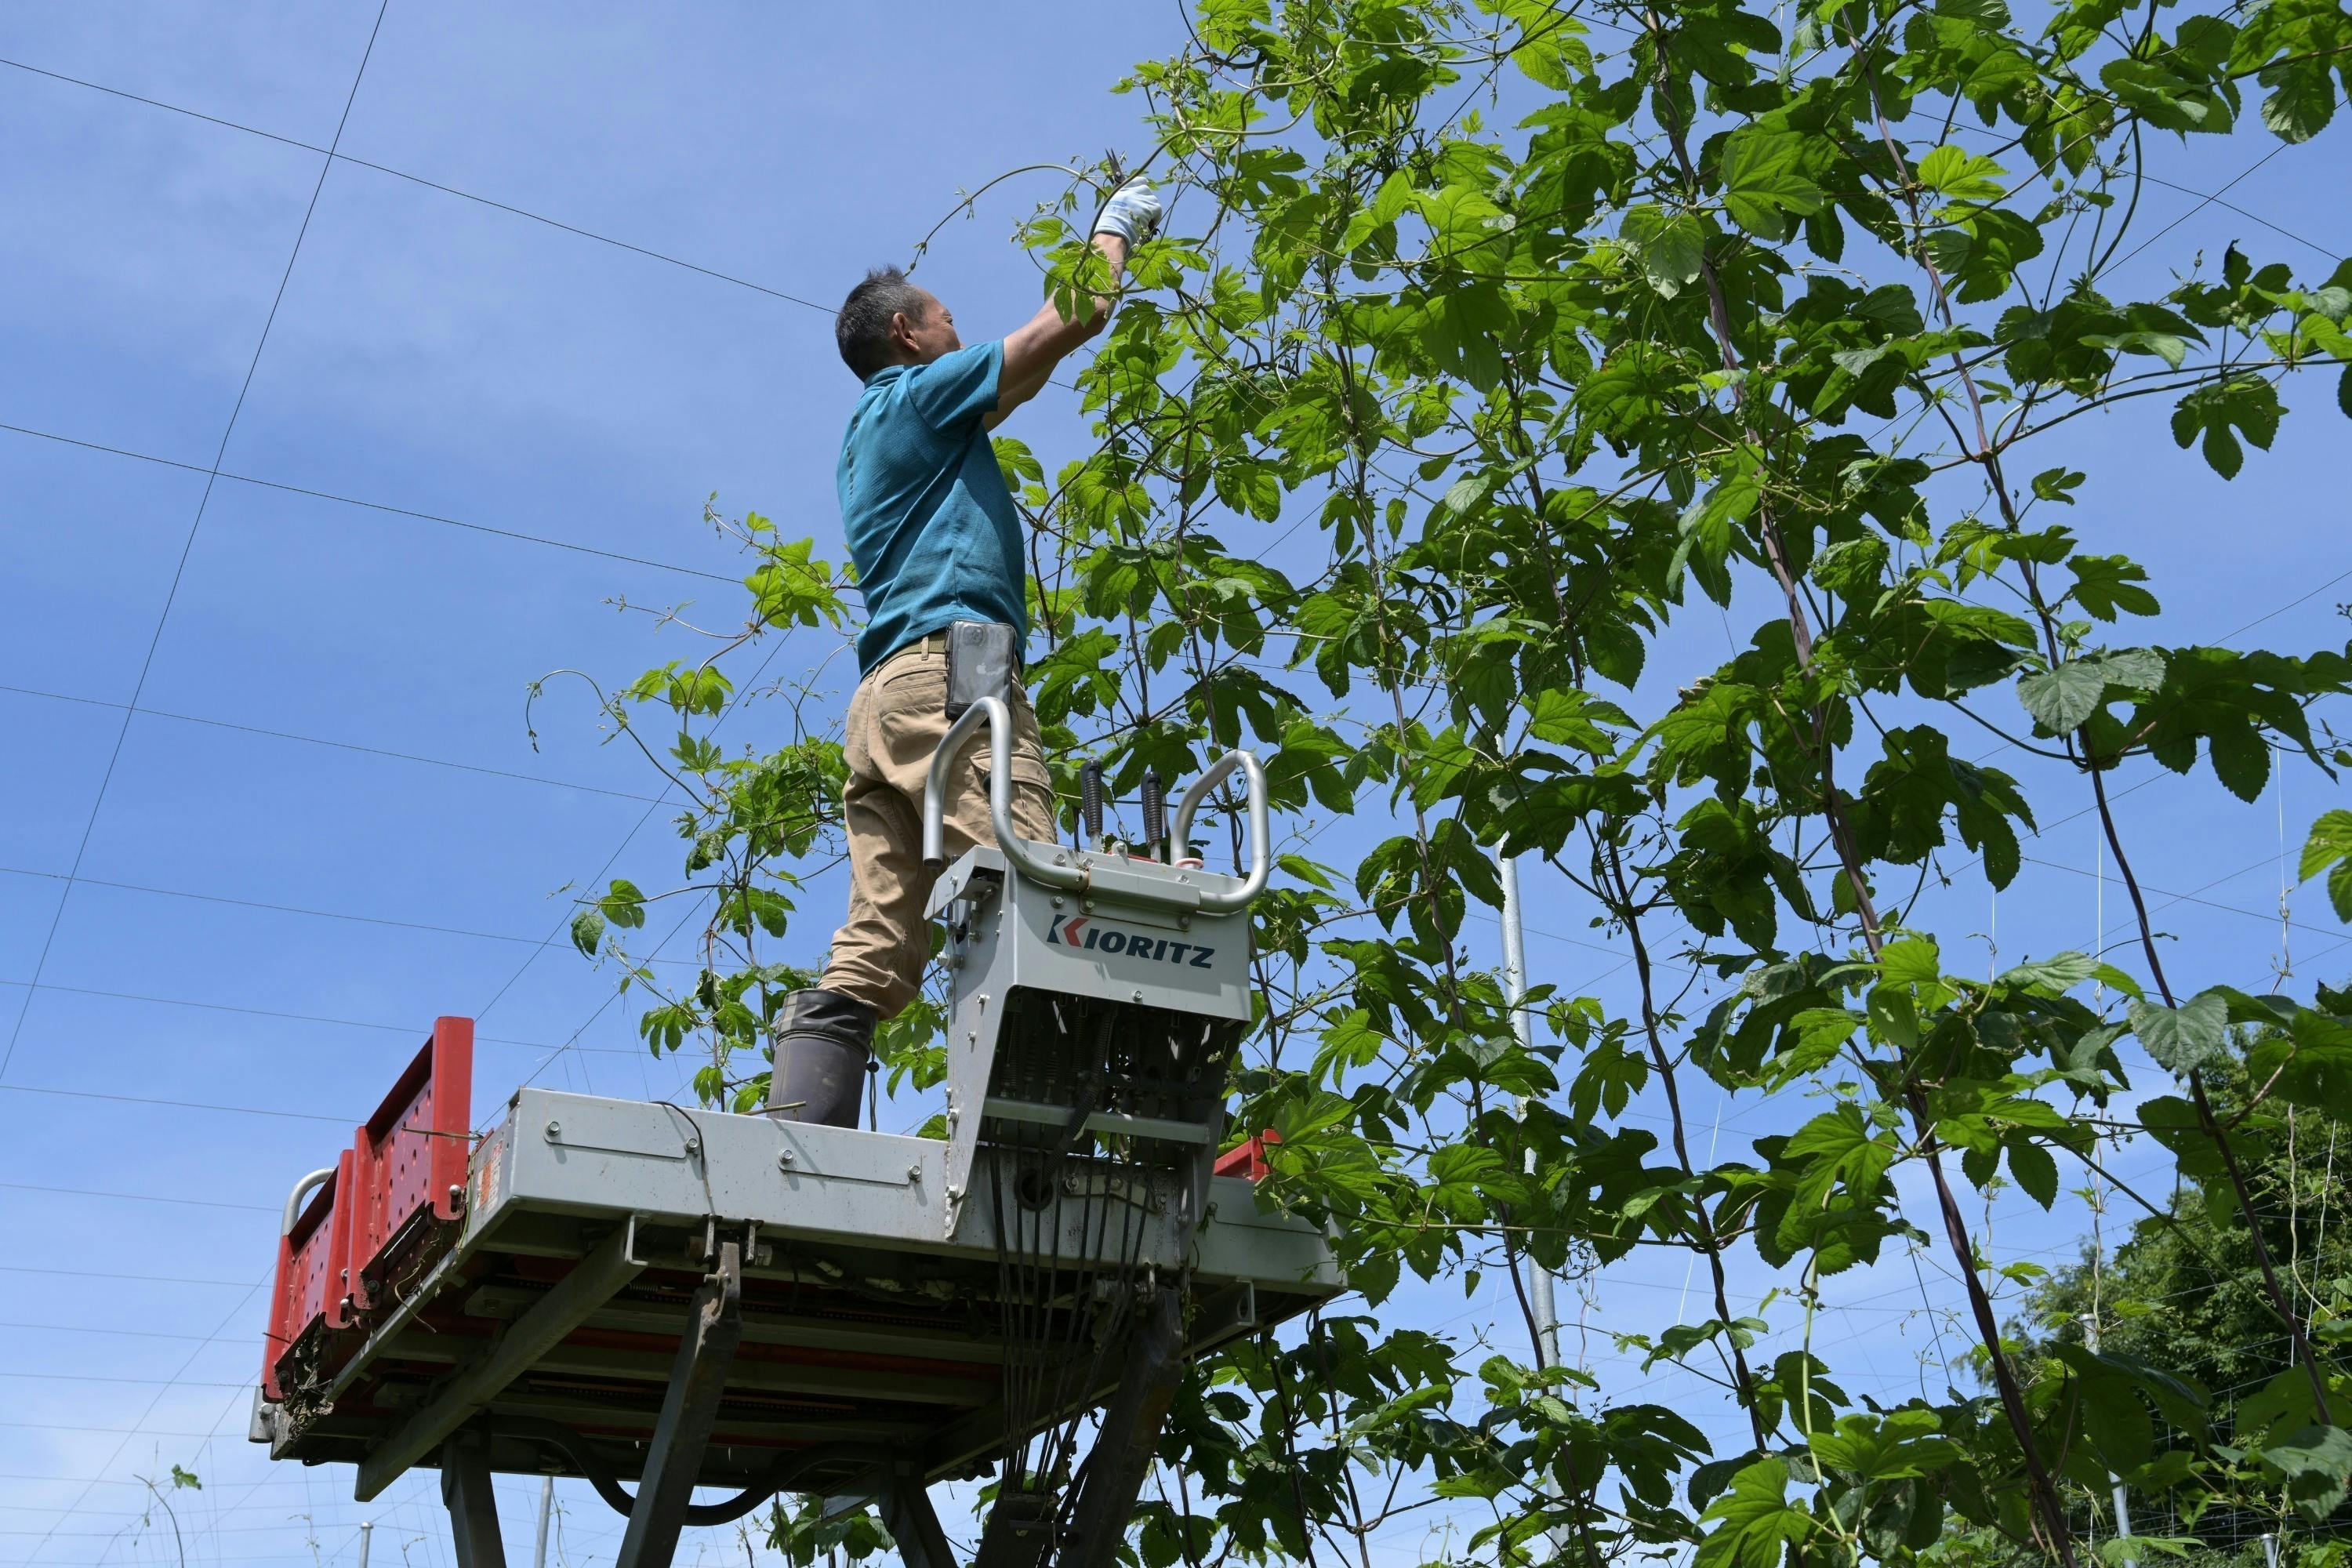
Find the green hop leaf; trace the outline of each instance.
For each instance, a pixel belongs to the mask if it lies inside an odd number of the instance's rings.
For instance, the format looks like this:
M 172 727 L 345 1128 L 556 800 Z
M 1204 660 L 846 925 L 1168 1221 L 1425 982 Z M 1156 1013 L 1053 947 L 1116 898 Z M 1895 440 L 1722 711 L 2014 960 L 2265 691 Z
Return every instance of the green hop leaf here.
M 2208 991 L 2176 1010 L 2145 1001 L 2133 1003 L 2128 1015 L 2131 1028 L 2151 1058 L 2181 1078 L 2227 1055 L 2227 1005 L 2221 995 Z
M 1990 157 L 1972 153 L 1948 143 L 1932 150 L 1919 163 L 1915 173 L 1920 184 L 1948 199 L 1974 201 L 1998 201 L 2007 194 L 2002 166 Z
M 2017 689 L 2021 702 L 2044 731 L 2053 735 L 2072 734 L 2098 710 L 2107 684 L 2103 676 L 2084 660 L 2063 661 L 2053 668 L 2020 678 Z
M 1801 140 L 1791 132 L 1745 131 L 1734 133 L 1727 142 L 1721 166 L 1724 208 L 1736 224 L 1764 239 L 1779 240 L 1788 233 L 1784 214 L 1809 215 L 1820 207 L 1823 196 L 1819 187 L 1801 172 Z
M 2323 814 L 2313 826 L 2299 861 L 2298 880 L 2305 881 L 2332 866 L 2326 885 L 2331 903 L 2339 920 L 2352 923 L 2352 811 L 2336 807 Z
M 2260 107 L 2263 124 L 2284 142 L 2294 144 L 2310 140 L 2329 124 L 2335 111 L 2336 94 L 2325 62 L 2312 62 L 2263 74 L 2266 79 L 2275 77 L 2274 89 Z
M 593 909 L 579 910 L 571 922 L 571 937 L 575 946 L 583 955 L 593 956 L 596 952 L 607 923 L 604 915 Z
M 2020 700 L 2042 728 L 2053 736 L 2072 733 L 2098 710 L 2110 686 L 2143 692 L 2155 690 L 2163 681 L 2166 664 L 2161 656 L 2147 648 L 2132 648 L 2089 655 L 2062 663 L 2054 668 L 2021 677 L 2018 686 Z
M 2276 432 L 2283 411 L 2275 390 L 2270 383 L 2253 375 L 2238 375 L 2214 385 L 2200 388 L 2183 398 L 2172 416 L 2171 426 L 2177 444 L 2185 449 L 2202 436 L 2201 449 L 2210 466 L 2225 479 L 2234 478 L 2242 467 L 2243 453 L 2237 437 L 2240 433 L 2258 448 L 2268 449 Z
M 1644 205 L 1627 211 L 1621 225 L 1620 238 L 1634 252 L 1653 287 L 1669 299 L 1700 276 L 1706 231 L 1697 215 L 1686 212 L 1670 215 L 1655 205 Z
M 2260 1457 L 2284 1478 L 2289 1496 L 2301 1514 L 2315 1523 L 2323 1521 L 2342 1503 L 2352 1482 L 2352 1434 L 2336 1426 L 2313 1425 L 2298 1430 L 2281 1442 L 2263 1447 Z
M 1718 1522 L 1718 1528 L 1701 1541 L 1694 1558 L 1694 1568 L 1778 1568 L 1783 1558 L 1783 1547 L 1809 1537 L 1816 1526 L 1806 1507 L 1788 1500 L 1789 1469 L 1784 1460 L 1769 1457 L 1738 1469 L 1729 1490 L 1708 1506 L 1703 1518 Z
M 2054 467 L 2035 476 L 2031 488 L 2038 500 L 2073 505 L 2075 498 L 2070 493 L 2084 483 L 2087 477 L 2084 472 Z

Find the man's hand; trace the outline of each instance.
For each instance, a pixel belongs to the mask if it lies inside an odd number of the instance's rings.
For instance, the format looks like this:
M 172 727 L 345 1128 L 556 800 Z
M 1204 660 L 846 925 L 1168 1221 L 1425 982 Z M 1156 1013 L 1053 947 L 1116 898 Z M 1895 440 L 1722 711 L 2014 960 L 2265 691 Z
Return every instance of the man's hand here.
M 1162 206 L 1149 180 L 1139 175 L 1123 184 L 1102 206 L 1090 228 L 1090 236 L 1115 235 L 1130 247 L 1154 235 L 1162 218 Z
M 1114 300 L 1106 296 L 1096 296 L 1087 320 L 1065 320 L 1050 300 L 1030 321 L 1004 339 L 996 407 L 982 422 L 991 431 L 1044 385 L 1056 363 L 1106 324 Z M 1154 232 L 1163 213 L 1149 182 L 1139 177 L 1124 184 L 1103 206 L 1093 223 L 1090 242 L 1107 264 L 1114 284 L 1124 269 L 1130 246 Z

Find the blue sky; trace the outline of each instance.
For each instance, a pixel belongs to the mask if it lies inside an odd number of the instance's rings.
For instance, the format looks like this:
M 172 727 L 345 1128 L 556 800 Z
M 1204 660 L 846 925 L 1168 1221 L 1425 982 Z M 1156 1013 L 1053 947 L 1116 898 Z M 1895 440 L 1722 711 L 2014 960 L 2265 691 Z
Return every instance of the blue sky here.
M 526 1076 L 614 1094 L 677 1093 L 680 1065 L 647 1062 L 609 984 L 559 941 L 563 886 L 606 863 L 655 887 L 676 864 L 642 762 L 602 741 L 578 693 L 559 689 L 525 736 L 526 684 L 563 666 L 620 679 L 688 645 L 610 602 L 736 604 L 729 584 L 482 531 L 492 528 L 725 575 L 735 557 L 699 521 L 706 494 L 839 548 L 830 476 L 851 391 L 821 310 L 341 161 L 319 186 L 319 153 L 0 67 L 0 1024 L 21 1025 L 0 1098 L 0 1565 L 154 1560 L 134 1478 L 178 1461 L 202 1471 L 192 1562 L 352 1561 L 362 1518 L 418 1568 L 448 1561 L 429 1474 L 360 1510 L 341 1473 L 272 1469 L 241 1440 L 276 1207 L 290 1180 L 340 1146 L 440 1012 L 478 1015 L 478 1114 Z M 1133 103 L 1104 90 L 1130 64 L 1182 36 L 1172 7 L 794 8 L 471 7 L 393 0 L 342 132 L 342 153 L 820 303 L 909 247 L 969 188 L 1013 165 L 1139 145 Z M 2309 386 L 2271 454 L 2224 486 L 2143 406 L 2088 422 L 2069 461 L 2094 473 L 2076 526 L 2149 563 L 2167 608 L 2158 640 L 2211 638 L 2260 616 L 2272 647 L 2341 646 L 2347 560 L 2332 387 Z M 0 57 L 323 146 L 333 137 L 376 14 L 373 4 L 210 7 L 128 4 L 16 8 L 0 19 Z M 2197 898 L 2159 913 L 2195 983 L 2263 983 L 2279 945 L 2277 853 L 2336 795 L 2306 768 L 2259 808 L 2238 808 L 2206 778 L 2139 789 L 2121 808 L 2146 880 Z M 1999 929 L 2003 961 L 2087 942 L 2098 903 L 2089 818 L 2053 827 L 2010 894 L 1955 889 L 1948 931 Z M 977 340 L 1025 317 L 1037 287 L 1004 235 L 1037 191 L 1018 184 L 940 235 L 920 271 Z M 1847 1277 L 1833 1331 L 1897 1398 L 1936 1354 L 1934 1258 Z M 1528 873 L 1535 975 L 1625 1002 L 1616 950 L 1562 886 Z M 2321 182 L 2341 136 L 2262 165 L 2226 198 L 2340 255 L 2352 235 Z M 1562 1300 L 1604 1361 L 1607 1333 L 1690 1308 L 1682 1259 L 1644 1257 Z M 2307 266 L 2317 254 L 2237 213 L 2157 188 L 2140 232 L 2189 216 L 2142 258 L 2153 276 L 2232 238 Z M 1475 1300 L 1409 1291 L 1396 1314 L 1518 1343 L 1492 1278 Z M 2001 1256 L 2065 1256 L 2082 1224 L 2004 1197 L 1991 1226 Z M 2294 898 L 2298 985 L 2352 968 L 2322 900 Z M 1013 426 L 1053 468 L 1084 439 L 1066 395 L 1050 390 Z M 2210 193 L 2271 150 L 2248 136 L 2191 150 L 2175 178 Z M 618 1522 L 568 1489 L 572 1562 L 611 1552 Z M 2032 774 L 2048 820 L 2083 805 L 2078 784 Z M 1706 1129 L 1728 1152 L 1789 1107 Z M 1381 827 L 1368 821 L 1317 841 L 1339 864 Z M 819 884 L 802 942 L 822 942 L 838 888 Z M 199 499 L 250 366 L 253 374 L 194 539 Z M 1664 1376 L 1653 1392 L 1704 1414 L 1703 1386 Z M 824 642 L 790 642 L 779 669 L 816 665 Z M 307 489 L 478 525 L 476 530 L 299 493 Z M 517 1482 L 509 1540 L 520 1545 L 531 1488 Z M 1381 1544 L 1417 1561 L 1421 1520 Z

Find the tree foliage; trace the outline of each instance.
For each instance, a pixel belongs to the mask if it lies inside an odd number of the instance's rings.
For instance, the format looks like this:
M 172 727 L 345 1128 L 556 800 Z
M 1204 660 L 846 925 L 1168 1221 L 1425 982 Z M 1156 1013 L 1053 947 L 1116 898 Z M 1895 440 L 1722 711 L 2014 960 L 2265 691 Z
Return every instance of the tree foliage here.
M 2191 1188 L 2131 1222 L 2110 1257 L 2087 1247 L 2084 1258 L 2035 1283 L 2012 1333 L 2024 1341 L 2018 1355 L 2026 1365 L 2081 1360 L 2090 1348 L 2123 1361 L 2163 1369 L 2201 1394 L 2203 1419 L 2255 1474 L 2256 1485 L 2189 1491 L 2177 1500 L 2142 1497 L 2134 1508 L 2138 1532 L 2194 1539 L 2205 1552 L 2252 1556 L 2261 1533 L 2300 1534 L 2338 1554 L 2352 1531 L 2352 1511 L 2340 1503 L 2317 1530 L 2297 1516 L 2291 1498 L 2259 1483 L 2265 1434 L 2282 1410 L 2300 1405 L 2303 1376 L 2264 1290 L 2247 1232 L 2231 1205 L 2218 1209 Z M 2246 1125 L 2249 1185 L 2270 1252 L 2287 1260 L 2295 1289 L 2338 1343 L 2352 1304 L 2352 1232 L 2340 1223 L 2352 1192 L 2352 1144 L 2340 1114 L 2293 1105 L 2255 1113 Z M 2157 1410 L 2143 1425 L 2126 1405 L 2126 1421 L 2101 1427 L 2103 1440 L 2129 1447 L 2143 1463 L 2189 1464 L 2196 1457 L 2189 1428 L 2176 1428 Z M 2213 1100 L 2226 1118 L 2245 1108 L 2249 1086 L 2241 1068 L 2218 1073 Z M 2074 1504 L 2082 1534 L 2111 1534 L 2112 1501 L 2087 1493 Z
M 1015 439 L 996 450 L 1035 531 L 1032 689 L 1058 770 L 1099 756 L 1122 792 L 1243 744 L 1265 757 L 1287 851 L 1258 916 L 1259 1025 L 1234 1087 L 1243 1125 L 1279 1130 L 1265 1200 L 1337 1223 L 1357 1302 L 1196 1369 L 1164 1443 L 1171 1490 L 1147 1502 L 1132 1544 L 1149 1568 L 1344 1552 L 1430 1500 L 1476 1502 L 1486 1523 L 1449 1552 L 1485 1563 L 1689 1553 L 1701 1568 L 1948 1558 L 1973 1540 L 2047 1561 L 2082 1561 L 2082 1501 L 2123 1482 L 2184 1515 L 2214 1500 L 2318 1520 L 2352 1476 L 2336 1300 L 2304 1295 L 2245 1219 L 2280 1117 L 2342 1102 L 2352 1061 L 2352 999 L 2251 994 L 2163 963 L 2106 781 L 2140 758 L 2253 801 L 2278 763 L 2333 768 L 2308 708 L 2352 684 L 2352 650 L 2156 645 L 2141 629 L 2160 601 L 2074 438 L 2091 412 L 2154 398 L 2176 444 L 2241 486 L 2281 436 L 2290 374 L 2352 374 L 2352 267 L 2319 275 L 2237 245 L 2208 258 L 2137 214 L 2183 141 L 2249 128 L 2294 156 L 2330 121 L 2352 52 L 2352 16 L 2319 0 L 2207 7 L 2067 0 L 2022 20 L 2000 0 L 1703 0 L 1661 8 L 1601 0 L 1200 0 L 1179 50 L 1127 80 L 1179 204 L 1077 384 L 1098 444 L 1054 468 Z M 842 621 L 846 584 L 754 516 L 751 622 L 702 662 L 652 671 L 608 707 L 632 731 L 673 721 L 687 882 L 654 898 L 620 882 L 584 903 L 578 940 L 593 951 L 672 897 L 701 925 L 701 976 L 676 993 L 627 953 L 655 1047 L 711 1044 L 706 1096 L 744 1105 L 760 1094 L 761 1025 L 801 973 L 772 961 L 806 862 L 828 850 L 841 761 L 823 727 L 717 738 L 738 700 L 717 658 L 769 628 Z M 1990 1264 L 1969 1215 L 1996 1183 L 2052 1206 L 2117 1124 L 2149 1134 L 2243 1246 L 2247 1285 L 2294 1352 L 2257 1429 L 2166 1358 L 2053 1342 L 2021 1358 L 1997 1321 L 2026 1275 Z M 1706 1316 L 1633 1346 L 1717 1382 L 1745 1421 L 1736 1443 L 1591 1376 L 1383 1321 L 1402 1280 L 1502 1276 L 1523 1304 L 1533 1270 L 1604 1266 L 1643 1247 L 1677 1249 L 1700 1266 Z M 2132 893 L 2141 941 L 2125 963 L 2065 952 L 1981 979 L 1955 973 L 1927 889 L 1960 878 L 2007 887 L 2039 822 L 2090 808 Z M 1825 1280 L 1919 1247 L 1958 1279 L 1985 1384 L 1888 1407 L 1847 1394 L 1812 1322 Z M 1593 899 L 1635 965 L 1633 1007 L 1537 986 L 1528 1046 L 1464 922 L 1500 900 L 1498 851 L 1543 866 Z M 1685 1100 L 1702 1084 L 1731 1104 L 1813 1097 L 1791 1126 L 1721 1157 L 1691 1134 Z M 1076 189 L 1021 228 L 1054 293 L 1079 295 L 1090 195 Z M 894 1076 L 938 1076 L 922 1007 L 885 1042 Z M 1351 868 L 1316 862 L 1317 834 L 1352 813 L 1377 839 Z M 2303 863 L 2335 885 L 2352 842 L 2333 813 Z M 1781 1280 L 1772 1301 L 1734 1300 L 1733 1266 Z M 2005 750 L 2052 764 L 2038 793 L 1990 759 Z M 2177 1082 L 2129 1082 L 2126 1037 Z M 1764 1332 L 1796 1321 L 1799 1347 L 1767 1357 Z M 2251 1086 L 2218 1110 L 2207 1072 Z

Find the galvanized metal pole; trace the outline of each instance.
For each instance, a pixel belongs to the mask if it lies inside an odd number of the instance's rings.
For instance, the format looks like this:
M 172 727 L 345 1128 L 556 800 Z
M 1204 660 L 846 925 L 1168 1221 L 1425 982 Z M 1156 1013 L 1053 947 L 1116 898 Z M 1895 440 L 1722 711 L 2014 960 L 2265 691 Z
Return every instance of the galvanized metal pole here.
M 1505 994 L 1514 1034 L 1523 1050 L 1532 1047 L 1532 1023 L 1525 1005 L 1528 986 L 1517 861 L 1506 847 L 1498 848 L 1496 858 L 1504 897 L 1502 917 Z M 1559 1322 L 1550 1271 L 1534 1265 L 1530 1282 L 1531 1308 L 1537 1329 L 1536 1352 L 1540 1365 L 1552 1366 L 1560 1363 Z M 1528 1173 L 1533 1173 L 1533 1151 L 1527 1155 Z M 1518 1112 L 1524 1118 L 1525 1100 L 1519 1099 Z
M 543 1477 L 537 1526 L 533 1562 L 533 1568 L 545 1568 L 553 1492 L 553 1476 Z
M 2118 1540 L 2128 1540 L 2133 1533 L 2129 1518 L 2126 1489 L 2118 1477 L 2110 1471 L 2111 1492 L 2116 1520 L 2116 1532 Z M 2100 1350 L 2100 1331 L 2096 1313 L 2084 1313 L 2080 1317 L 2084 1328 L 2086 1347 L 2095 1355 Z M 2134 1568 L 2137 1557 L 2126 1552 L 2121 1559 L 2126 1568 Z
M 362 1521 L 359 1527 L 361 1532 L 358 1554 L 358 1568 L 368 1568 L 372 1540 L 373 1521 Z

